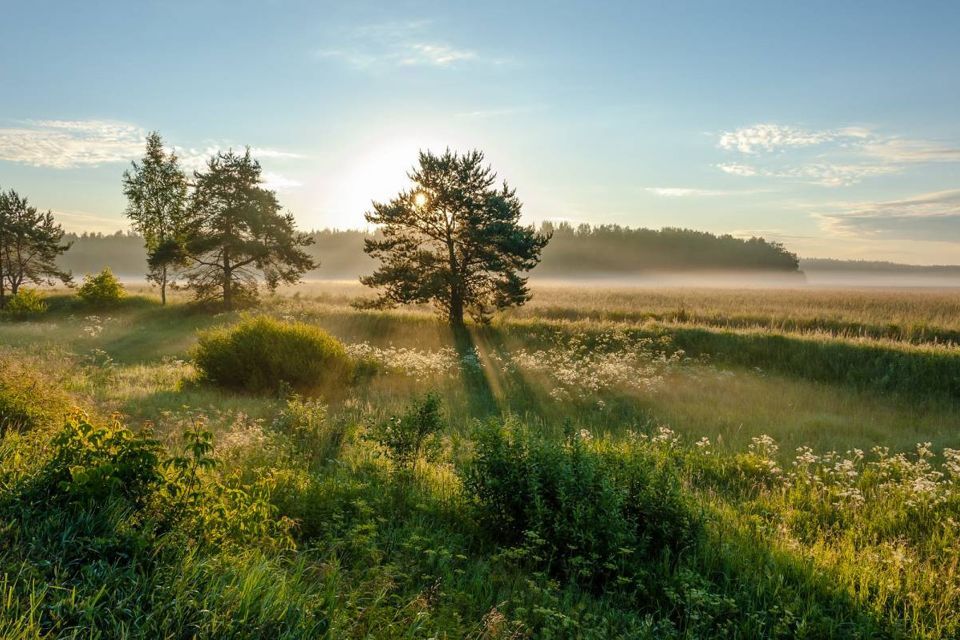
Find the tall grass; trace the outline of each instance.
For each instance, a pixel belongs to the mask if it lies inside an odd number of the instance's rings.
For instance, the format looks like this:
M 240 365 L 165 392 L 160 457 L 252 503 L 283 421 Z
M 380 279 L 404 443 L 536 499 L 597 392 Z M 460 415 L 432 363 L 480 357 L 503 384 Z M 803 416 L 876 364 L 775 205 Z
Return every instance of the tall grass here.
M 688 324 L 506 318 L 467 337 L 454 335 L 426 312 L 353 312 L 347 295 L 271 299 L 270 312 L 277 322 L 297 320 L 321 327 L 341 340 L 359 368 L 355 385 L 311 388 L 309 397 L 251 396 L 197 382 L 189 354 L 199 331 L 240 319 L 232 314 L 211 317 L 174 303 L 165 309 L 137 296 L 96 317 L 54 300 L 43 321 L 0 324 L 5 374 L 24 371 L 91 413 L 84 421 L 44 420 L 31 429 L 9 430 L 0 439 L 0 636 L 14 638 L 362 638 L 698 638 L 957 637 L 960 633 L 960 462 L 951 347 L 761 330 L 725 330 Z M 431 411 L 406 410 L 412 398 L 433 390 Z

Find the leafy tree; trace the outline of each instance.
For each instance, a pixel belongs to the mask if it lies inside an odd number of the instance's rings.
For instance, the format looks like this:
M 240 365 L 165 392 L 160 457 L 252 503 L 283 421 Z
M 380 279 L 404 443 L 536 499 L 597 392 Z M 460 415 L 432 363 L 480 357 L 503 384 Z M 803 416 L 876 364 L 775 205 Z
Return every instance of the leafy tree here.
M 195 186 L 189 208 L 188 240 L 185 248 L 193 265 L 187 273 L 189 284 L 199 299 L 220 299 L 227 309 L 232 309 L 236 301 L 255 299 L 258 281 L 262 278 L 272 291 L 281 283 L 296 283 L 306 271 L 318 266 L 302 248 L 314 242 L 307 234 L 296 232 L 293 215 L 281 213 L 281 207 L 274 192 L 261 187 L 261 168 L 248 149 L 242 156 L 231 151 L 210 158 L 206 172 L 195 172 Z
M 146 138 L 146 152 L 140 163 L 132 162 L 132 169 L 123 173 L 123 189 L 128 201 L 126 215 L 132 221 L 134 229 L 143 236 L 147 250 L 148 270 L 147 279 L 160 285 L 162 303 L 166 304 L 166 292 L 171 269 L 184 265 L 186 260 L 182 247 L 183 237 L 187 220 L 187 179 L 180 167 L 176 156 L 172 151 L 168 154 L 164 151 L 162 140 L 158 132 L 151 132 Z
M 56 266 L 56 259 L 70 247 L 70 243 L 62 243 L 64 232 L 61 226 L 55 222 L 51 212 L 42 213 L 28 203 L 27 198 L 19 196 L 13 189 L 5 193 L 0 192 L 0 307 L 5 304 L 7 290 L 15 296 L 24 282 L 52 284 L 55 279 L 66 283 L 70 281 L 72 275 Z
M 536 266 L 549 237 L 519 224 L 522 204 L 506 183 L 496 188 L 496 175 L 489 166 L 483 166 L 483 154 L 476 150 L 461 155 L 447 150 L 443 155 L 420 152 L 418 166 L 408 175 L 415 185 L 387 203 L 374 203 L 372 212 L 366 214 L 367 221 L 380 226 L 383 237 L 366 239 L 364 251 L 382 262 L 372 275 L 361 278 L 362 284 L 381 289 L 381 296 L 374 304 L 384 306 L 406 303 L 432 302 L 456 328 L 463 325 L 465 311 L 478 321 L 487 321 L 493 310 L 522 305 L 530 298 L 526 277 L 520 275 Z

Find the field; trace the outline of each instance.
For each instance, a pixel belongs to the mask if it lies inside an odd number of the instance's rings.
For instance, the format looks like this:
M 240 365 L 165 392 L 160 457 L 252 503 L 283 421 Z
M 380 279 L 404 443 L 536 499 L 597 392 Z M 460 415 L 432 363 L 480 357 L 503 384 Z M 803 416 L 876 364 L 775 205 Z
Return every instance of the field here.
M 146 288 L 106 311 L 82 308 L 67 291 L 48 292 L 49 312 L 33 320 L 0 322 L 0 393 L 29 381 L 28 398 L 42 405 L 83 408 L 91 425 L 125 424 L 112 456 L 146 428 L 159 443 L 157 457 L 180 461 L 158 467 L 176 496 L 57 502 L 65 487 L 99 485 L 71 464 L 58 484 L 38 489 L 69 443 L 54 438 L 63 421 L 32 430 L 5 429 L 0 457 L 2 638 L 67 637 L 394 637 L 398 638 L 645 637 L 956 637 L 960 632 L 960 452 L 960 295 L 955 290 L 663 289 L 538 284 L 530 304 L 456 336 L 427 309 L 359 311 L 351 304 L 367 294 L 354 284 L 311 283 L 280 292 L 244 314 L 210 314 L 176 299 L 164 308 Z M 318 326 L 342 341 L 358 368 L 350 381 L 315 390 L 314 399 L 232 391 L 201 379 L 190 357 L 199 331 L 234 323 L 250 313 Z M 429 391 L 439 396 L 444 426 L 434 448 L 404 465 L 377 431 Z M 166 499 L 182 517 L 172 524 L 150 515 Z M 97 448 L 105 437 L 86 434 L 68 446 Z

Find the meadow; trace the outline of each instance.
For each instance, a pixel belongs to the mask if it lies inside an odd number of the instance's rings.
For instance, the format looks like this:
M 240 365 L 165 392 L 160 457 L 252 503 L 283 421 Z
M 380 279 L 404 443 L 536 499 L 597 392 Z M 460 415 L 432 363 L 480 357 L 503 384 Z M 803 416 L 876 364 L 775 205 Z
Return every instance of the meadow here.
M 0 321 L 0 403 L 27 405 L 35 427 L 5 428 L 0 456 L 0 637 L 294 638 L 839 637 L 956 637 L 960 632 L 960 435 L 960 295 L 951 290 L 665 289 L 537 284 L 531 303 L 457 335 L 425 308 L 369 312 L 352 305 L 367 294 L 351 283 L 311 283 L 285 289 L 248 311 L 214 314 L 175 298 L 165 307 L 144 287 L 111 309 L 84 308 L 68 290 L 46 292 L 49 312 L 25 321 Z M 321 328 L 340 341 L 354 366 L 352 375 L 306 392 L 254 393 L 227 389 L 202 378 L 193 359 L 199 332 L 260 316 Z M 435 423 L 440 431 L 428 446 L 401 457 L 389 425 Z

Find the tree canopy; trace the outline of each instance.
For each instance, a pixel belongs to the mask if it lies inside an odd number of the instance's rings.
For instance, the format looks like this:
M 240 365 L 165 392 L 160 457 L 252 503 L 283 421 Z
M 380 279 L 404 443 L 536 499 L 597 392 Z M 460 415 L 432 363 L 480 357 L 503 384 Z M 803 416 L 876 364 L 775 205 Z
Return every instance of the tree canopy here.
M 364 251 L 381 262 L 374 273 L 360 279 L 363 283 L 381 291 L 376 305 L 385 306 L 407 303 L 433 303 L 455 327 L 463 325 L 466 312 L 479 322 L 488 320 L 492 311 L 522 304 L 530 298 L 525 273 L 536 266 L 549 237 L 519 223 L 521 202 L 505 182 L 496 187 L 497 177 L 490 166 L 485 166 L 483 153 L 475 150 L 462 155 L 448 150 L 440 155 L 421 151 L 418 166 L 408 175 L 414 185 L 387 203 L 374 203 L 372 211 L 366 213 L 366 221 L 380 226 L 381 238 L 370 238 L 365 241 Z
M 261 278 L 271 290 L 283 283 L 296 283 L 304 272 L 316 267 L 316 263 L 303 249 L 313 242 L 307 234 L 297 232 L 292 214 L 283 214 L 275 193 L 262 187 L 261 168 L 248 149 L 242 156 L 231 151 L 219 153 L 210 159 L 205 171 L 194 173 L 194 188 L 190 199 L 184 249 L 192 264 L 187 271 L 189 285 L 201 300 L 219 299 L 228 310 L 238 302 L 255 299 Z
M 128 202 L 126 213 L 135 231 L 142 235 L 147 251 L 148 279 L 160 285 L 162 303 L 166 303 L 166 290 L 171 269 L 185 265 L 186 257 L 182 250 L 187 221 L 187 206 L 188 183 L 175 154 L 164 152 L 162 139 L 157 131 L 147 135 L 145 155 L 139 163 L 132 161 L 132 169 L 123 173 L 123 190 Z
M 63 243 L 64 231 L 55 221 L 51 211 L 41 212 L 12 189 L 6 192 L 0 192 L 0 306 L 5 305 L 7 291 L 16 296 L 22 284 L 29 282 L 36 284 L 49 283 L 59 280 L 65 283 L 70 281 L 71 274 L 57 266 L 57 258 L 70 247 L 70 243 Z

